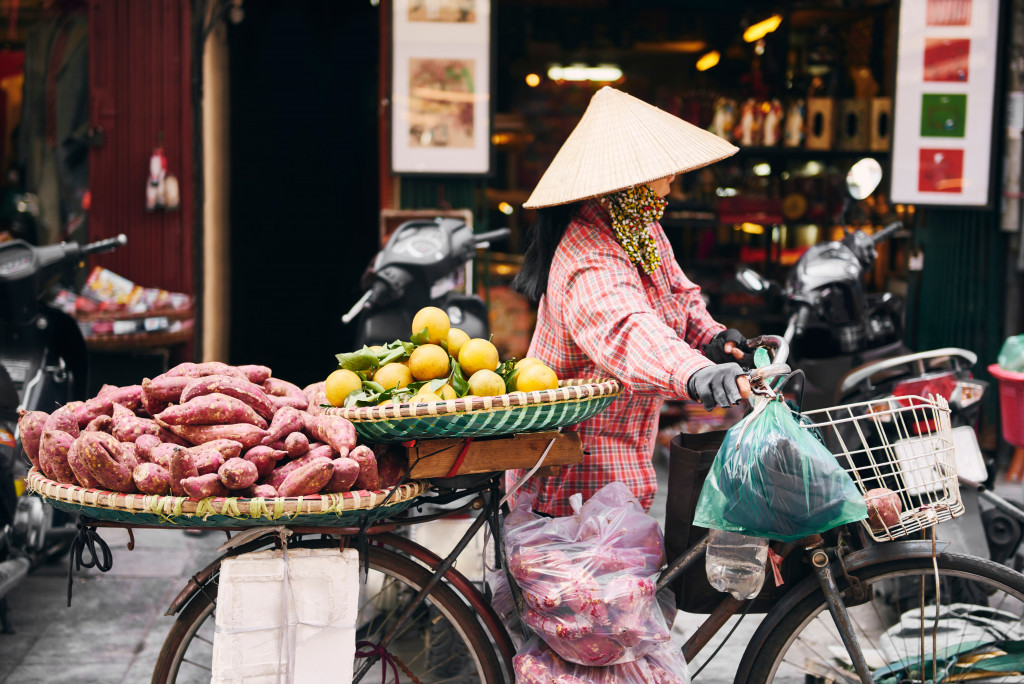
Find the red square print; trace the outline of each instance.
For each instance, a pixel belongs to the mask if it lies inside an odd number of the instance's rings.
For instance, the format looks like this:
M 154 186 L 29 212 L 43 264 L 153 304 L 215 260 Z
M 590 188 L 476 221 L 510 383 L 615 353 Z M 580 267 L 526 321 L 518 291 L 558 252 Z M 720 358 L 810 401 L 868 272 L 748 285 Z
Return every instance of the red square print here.
M 924 80 L 935 82 L 966 82 L 968 78 L 970 39 L 926 38 L 924 54 Z
M 970 24 L 972 4 L 972 0 L 927 0 L 927 13 L 926 24 L 930 26 L 965 26 Z
M 961 193 L 963 189 L 963 171 L 964 151 L 960 149 L 942 149 L 929 148 L 919 150 L 919 192 L 934 192 Z

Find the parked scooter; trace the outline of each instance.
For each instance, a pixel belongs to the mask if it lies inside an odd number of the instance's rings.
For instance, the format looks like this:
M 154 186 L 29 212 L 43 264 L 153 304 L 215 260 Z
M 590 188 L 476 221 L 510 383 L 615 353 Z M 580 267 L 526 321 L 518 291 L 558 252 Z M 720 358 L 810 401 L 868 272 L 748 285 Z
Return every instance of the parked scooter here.
M 73 242 L 37 247 L 20 240 L 0 244 L 0 628 L 8 632 L 5 595 L 35 564 L 64 550 L 75 532 L 74 520 L 43 503 L 39 498 L 21 495 L 28 463 L 17 434 L 18 409 L 51 411 L 58 406 L 74 400 L 84 400 L 87 389 L 88 357 L 83 335 L 72 317 L 43 303 L 43 296 L 54 277 L 73 273 L 88 255 L 113 250 L 127 243 L 126 236 L 120 236 L 83 246 Z
M 347 324 L 357 318 L 356 346 L 380 344 L 408 338 L 415 313 L 424 306 L 435 306 L 446 311 L 453 327 L 460 328 L 472 338 L 490 336 L 485 302 L 473 293 L 471 263 L 477 249 L 489 247 L 489 241 L 506 237 L 511 232 L 506 228 L 477 234 L 463 221 L 450 218 L 439 218 L 432 220 L 416 220 L 403 223 L 392 234 L 383 250 L 379 252 L 362 283 L 365 293 L 341 319 Z

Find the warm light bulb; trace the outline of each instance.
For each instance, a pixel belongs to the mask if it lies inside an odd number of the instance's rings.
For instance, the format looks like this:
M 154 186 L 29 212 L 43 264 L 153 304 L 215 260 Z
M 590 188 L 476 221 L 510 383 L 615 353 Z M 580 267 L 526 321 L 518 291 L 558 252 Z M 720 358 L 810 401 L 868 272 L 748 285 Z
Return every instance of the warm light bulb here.
M 782 21 L 782 15 L 773 15 L 767 19 L 752 25 L 745 30 L 743 34 L 743 41 L 750 43 L 757 42 L 778 28 Z
M 525 78 L 526 84 L 530 87 L 537 87 L 540 83 L 541 79 L 539 75 L 534 73 L 529 73 Z
M 712 51 L 705 54 L 699 58 L 696 64 L 697 71 L 705 71 L 713 67 L 719 63 L 720 59 L 720 53 L 717 51 Z
M 498 210 L 502 213 L 506 215 L 511 215 L 514 210 L 511 204 L 507 202 L 503 201 L 498 204 Z

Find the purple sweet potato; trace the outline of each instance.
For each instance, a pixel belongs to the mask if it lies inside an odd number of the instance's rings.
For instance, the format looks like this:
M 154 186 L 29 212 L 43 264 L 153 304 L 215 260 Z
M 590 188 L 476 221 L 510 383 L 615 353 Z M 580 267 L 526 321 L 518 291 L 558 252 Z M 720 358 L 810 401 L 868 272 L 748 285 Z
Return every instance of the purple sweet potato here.
M 257 466 L 248 459 L 238 458 L 227 460 L 219 469 L 218 474 L 223 485 L 230 490 L 235 490 L 244 489 L 255 484 L 259 477 Z
M 98 482 L 91 475 L 87 465 L 81 455 L 80 448 L 81 433 L 80 437 L 73 442 L 67 453 L 68 463 L 72 470 L 79 485 L 88 488 L 101 488 Z
M 339 416 L 320 415 L 310 417 L 306 423 L 306 430 L 314 438 L 328 444 L 341 456 L 346 456 L 351 449 L 356 446 L 356 434 L 355 429 L 351 422 Z
M 332 460 L 334 472 L 330 481 L 323 488 L 321 493 L 339 493 L 349 491 L 359 475 L 360 467 L 356 461 L 346 457 L 342 457 Z
M 270 377 L 265 380 L 263 384 L 264 391 L 269 395 L 272 402 L 279 407 L 288 406 L 301 410 L 305 410 L 308 406 L 308 400 L 302 390 L 292 383 L 276 378 Z
M 401 482 L 408 471 L 408 460 L 404 453 L 398 453 L 394 451 L 388 450 L 376 456 L 379 481 L 378 487 L 382 489 L 394 486 Z
M 351 489 L 376 490 L 381 488 L 376 458 L 372 450 L 368 446 L 362 445 L 358 445 L 347 454 L 349 458 L 355 461 L 359 464 L 359 475 L 353 484 Z
M 79 427 L 77 419 L 73 411 L 65 406 L 57 409 L 47 418 L 43 425 L 42 432 L 44 433 L 50 430 L 57 430 L 66 432 L 76 439 L 79 433 Z
M 151 463 L 141 463 L 134 469 L 132 474 L 135 485 L 142 493 L 153 495 L 169 495 L 171 491 L 171 480 L 169 472 L 157 464 Z
M 223 464 L 225 460 L 221 453 L 215 449 L 208 448 L 204 445 L 189 449 L 199 475 L 212 473 L 216 473 Z
M 149 461 L 169 470 L 173 454 L 176 449 L 184 448 L 179 445 L 168 443 L 162 443 L 152 448 L 149 452 Z
M 152 462 L 151 452 L 162 443 L 160 439 L 153 435 L 145 434 L 139 436 L 135 442 L 137 449 L 137 455 L 140 462 Z
M 210 497 L 226 497 L 229 493 L 222 483 L 217 473 L 209 474 L 186 478 L 181 481 L 181 486 L 186 495 L 192 499 L 199 500 Z
M 267 396 L 261 386 L 252 383 L 245 379 L 232 376 L 220 375 L 211 375 L 193 379 L 181 394 L 181 404 L 197 397 L 217 393 L 236 398 L 249 406 L 264 419 L 269 421 L 274 415 L 276 407 Z
M 128 469 L 132 471 L 140 462 L 138 456 L 137 445 L 133 442 L 120 442 L 119 462 Z
M 151 400 L 157 402 L 179 403 L 181 395 L 192 379 L 186 376 L 171 376 L 163 374 L 151 379 L 144 379 L 142 384 L 143 394 Z
M 85 432 L 80 435 L 79 452 L 87 467 L 91 476 L 104 488 L 112 491 L 129 492 L 134 489 L 132 474 L 121 462 L 120 443 L 112 436 L 102 432 Z
M 191 455 L 185 448 L 176 447 L 171 455 L 169 472 L 171 479 L 171 489 L 174 496 L 185 496 L 186 494 L 182 484 L 183 480 L 200 476 Z
M 245 374 L 236 368 L 222 362 L 211 362 L 196 363 L 186 362 L 178 365 L 168 371 L 164 374 L 171 377 L 180 376 L 195 378 L 213 375 L 230 375 L 236 377 L 246 378 Z
M 143 394 L 141 385 L 131 385 L 115 389 L 104 395 L 104 398 L 110 398 L 112 403 L 120 404 L 132 411 L 139 409 L 142 405 L 142 396 Z
M 58 430 L 45 430 L 42 435 L 39 451 L 39 465 L 44 475 L 53 480 L 64 483 L 77 484 L 77 479 L 68 462 L 67 452 L 75 441 L 75 437 L 66 432 Z
M 117 390 L 120 386 L 108 384 L 103 384 L 97 393 L 97 397 L 104 395 Z
M 140 436 L 145 434 L 157 436 L 160 434 L 160 426 L 152 419 L 138 417 L 129 409 L 119 404 L 112 404 L 113 424 L 112 434 L 121 442 L 135 442 Z
M 112 417 L 107 415 L 100 415 L 95 418 L 86 425 L 87 426 L 80 431 L 101 432 L 111 434 L 113 431 L 114 422 Z
M 168 429 L 179 437 L 194 445 L 198 445 L 222 439 L 234 441 L 241 444 L 242 449 L 247 449 L 259 444 L 266 435 L 266 431 L 254 425 L 246 423 L 215 425 L 168 425 Z
M 247 404 L 236 398 L 218 393 L 205 394 L 178 405 L 172 405 L 156 416 L 162 425 L 172 426 L 177 425 L 222 425 L 240 423 L 248 423 L 263 429 L 267 429 L 267 422 Z
M 235 367 L 246 376 L 249 381 L 255 384 L 260 385 L 268 379 L 272 374 L 271 368 L 262 365 L 246 364 Z
M 102 415 L 111 415 L 113 402 L 111 397 L 115 394 L 111 392 L 104 396 L 92 398 L 76 408 L 74 410 L 80 428 L 86 427 L 94 419 Z
M 286 452 L 275 450 L 268 446 L 259 445 L 247 450 L 244 455 L 245 460 L 252 462 L 256 466 L 258 473 L 260 479 L 265 478 L 273 471 L 277 462 L 286 455 Z
M 314 460 L 322 458 L 330 460 L 330 451 L 328 447 L 326 451 L 322 450 L 316 453 L 312 452 L 304 456 L 277 467 L 271 473 L 262 483 L 271 485 L 280 491 L 280 487 L 288 476 L 297 469 L 306 465 Z
M 293 432 L 285 438 L 284 443 L 285 450 L 292 458 L 302 456 L 310 450 L 309 441 L 305 434 L 301 432 Z
M 38 455 L 43 426 L 49 416 L 46 412 L 38 411 L 26 411 L 19 411 L 18 429 L 23 448 L 34 466 L 39 468 Z
M 252 498 L 274 498 L 278 496 L 277 491 L 274 487 L 266 484 L 255 484 L 243 490 L 244 496 Z
M 302 431 L 305 427 L 308 416 L 302 411 L 290 406 L 283 406 L 277 410 L 267 431 L 268 433 L 263 442 L 266 446 L 284 439 L 287 435 L 297 431 Z
M 226 461 L 232 458 L 236 458 L 241 456 L 243 447 L 239 442 L 227 439 L 218 439 L 203 443 L 201 446 L 206 449 L 214 449 L 221 453 L 222 457 Z
M 312 415 L 318 415 L 322 414 L 323 410 L 320 406 L 329 404 L 326 397 L 325 384 L 323 380 L 303 388 L 303 392 L 307 398 L 308 404 L 306 411 Z
M 317 494 L 331 480 L 334 473 L 334 466 L 332 461 L 325 458 L 316 458 L 288 474 L 283 483 L 277 489 L 279 496 L 284 497 L 304 496 Z

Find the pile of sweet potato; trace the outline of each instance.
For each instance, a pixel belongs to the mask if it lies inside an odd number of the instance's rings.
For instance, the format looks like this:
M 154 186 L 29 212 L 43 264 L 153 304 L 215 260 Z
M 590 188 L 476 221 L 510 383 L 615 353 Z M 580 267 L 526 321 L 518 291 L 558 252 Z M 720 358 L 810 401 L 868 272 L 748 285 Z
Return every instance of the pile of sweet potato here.
M 111 491 L 180 496 L 198 499 L 214 496 L 287 497 L 385 488 L 400 481 L 404 472 L 398 460 L 384 454 L 380 463 L 370 446 L 357 444 L 355 428 L 347 419 L 322 414 L 323 382 L 303 388 L 272 376 L 270 368 L 256 365 L 232 366 L 219 362 L 184 363 L 142 384 L 124 387 L 104 386 L 96 397 L 85 402 L 73 402 L 48 414 L 38 411 L 21 413 L 18 430 L 27 456 L 42 473 L 55 481 Z

